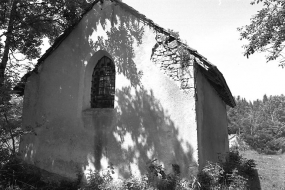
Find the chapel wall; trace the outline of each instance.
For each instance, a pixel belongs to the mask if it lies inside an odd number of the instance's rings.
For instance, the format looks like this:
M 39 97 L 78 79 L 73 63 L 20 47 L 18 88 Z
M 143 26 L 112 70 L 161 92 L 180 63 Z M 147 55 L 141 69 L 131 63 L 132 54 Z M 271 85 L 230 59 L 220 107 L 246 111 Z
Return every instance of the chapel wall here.
M 197 93 L 197 109 L 198 137 L 199 159 L 199 167 L 201 170 L 203 166 L 205 166 L 208 161 L 214 162 L 218 162 L 219 160 L 224 159 L 225 154 L 229 151 L 228 136 L 227 123 L 228 125 L 226 110 L 226 105 L 221 99 L 216 91 L 210 84 L 206 77 L 205 77 L 201 71 L 203 68 L 197 65 L 196 71 Z
M 111 165 L 118 176 L 126 177 L 132 175 L 140 175 L 147 172 L 147 163 L 155 159 L 166 168 L 166 172 L 172 172 L 172 165 L 179 164 L 182 176 L 187 176 L 197 167 L 198 153 L 193 74 L 193 65 L 189 64 L 186 70 L 180 71 L 177 63 L 169 64 L 170 68 L 174 68 L 172 75 L 167 74 L 152 56 L 153 48 L 157 43 L 156 31 L 138 19 L 132 14 L 107 1 L 102 6 L 96 5 L 50 55 L 44 61 L 39 68 L 39 73 L 29 79 L 32 87 L 27 86 L 25 90 L 25 96 L 32 93 L 36 100 L 29 100 L 32 104 L 25 103 L 24 113 L 31 116 L 33 109 L 36 114 L 31 125 L 35 130 L 35 134 L 24 136 L 21 141 L 21 151 L 25 160 L 42 168 L 74 179 L 79 171 L 88 172 L 88 169 L 106 170 Z M 84 100 L 86 89 L 85 73 L 90 72 L 88 65 L 92 62 L 92 58 L 98 51 L 105 52 L 113 60 L 116 66 L 116 88 L 114 109 L 93 109 L 88 106 L 88 100 Z M 160 55 L 165 60 L 171 55 Z

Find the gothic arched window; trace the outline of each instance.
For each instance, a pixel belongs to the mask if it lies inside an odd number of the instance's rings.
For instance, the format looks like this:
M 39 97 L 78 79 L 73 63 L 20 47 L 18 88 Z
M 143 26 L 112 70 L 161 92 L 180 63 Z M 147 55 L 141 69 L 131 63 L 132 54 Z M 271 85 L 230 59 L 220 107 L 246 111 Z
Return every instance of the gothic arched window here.
M 99 60 L 94 69 L 92 76 L 91 97 L 91 108 L 114 108 L 115 83 L 115 68 L 114 64 L 111 59 L 105 56 Z

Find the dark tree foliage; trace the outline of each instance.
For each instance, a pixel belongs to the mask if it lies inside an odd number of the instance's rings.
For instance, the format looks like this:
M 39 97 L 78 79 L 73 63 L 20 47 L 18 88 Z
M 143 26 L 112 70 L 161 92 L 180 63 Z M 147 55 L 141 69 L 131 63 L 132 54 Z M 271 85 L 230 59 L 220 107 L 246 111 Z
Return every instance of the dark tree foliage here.
M 0 0 L 0 156 L 0 161 L 8 159 L 9 155 L 14 155 L 17 150 L 18 137 L 25 132 L 20 127 L 21 122 L 22 100 L 11 95 L 11 90 L 17 81 L 18 76 L 16 71 L 20 66 L 22 60 L 30 60 L 38 58 L 41 54 L 40 47 L 42 43 L 42 39 L 45 37 L 49 38 L 51 43 L 67 28 L 77 22 L 86 8 L 90 6 L 91 1 L 81 0 L 4 0 Z
M 77 22 L 86 9 L 93 1 L 80 0 L 0 0 L 0 167 L 7 162 L 17 153 L 19 138 L 24 133 L 33 132 L 27 128 L 24 131 L 21 127 L 22 103 L 21 97 L 15 97 L 10 91 L 17 81 L 18 76 L 17 76 L 15 71 L 20 67 L 22 60 L 31 60 L 39 57 L 41 53 L 40 45 L 42 44 L 42 39 L 46 37 L 52 42 L 67 28 Z
M 17 55 L 22 54 L 22 60 L 29 59 L 29 60 L 37 58 L 40 56 L 40 47 L 43 37 L 48 37 L 52 43 L 56 37 L 57 37 L 68 27 L 77 21 L 86 8 L 92 3 L 84 0 L 74 0 L 70 1 L 64 0 L 0 0 L 0 35 L 1 39 L 0 44 L 0 83 L 2 87 L 5 76 L 5 71 L 8 64 L 12 64 L 13 60 L 15 63 L 20 61 Z
M 274 60 L 278 58 L 281 58 L 280 62 L 280 66 L 285 67 L 285 59 L 282 53 L 285 46 L 284 42 L 285 40 L 285 1 L 279 0 L 252 0 L 251 4 L 263 3 L 263 8 L 255 15 L 251 19 L 251 24 L 238 28 L 239 33 L 240 31 L 241 40 L 244 39 L 249 43 L 243 46 L 245 50 L 244 55 L 248 57 L 250 55 L 256 52 L 266 52 L 268 53 L 266 57 L 267 61 Z
M 277 96 L 269 96 L 264 95 L 263 101 L 257 100 L 252 102 L 248 102 L 248 101 L 239 97 L 235 98 L 237 105 L 235 108 L 228 108 L 229 130 L 229 134 L 238 134 L 253 148 L 259 151 L 264 153 L 273 154 L 279 152 L 285 152 L 285 95 Z

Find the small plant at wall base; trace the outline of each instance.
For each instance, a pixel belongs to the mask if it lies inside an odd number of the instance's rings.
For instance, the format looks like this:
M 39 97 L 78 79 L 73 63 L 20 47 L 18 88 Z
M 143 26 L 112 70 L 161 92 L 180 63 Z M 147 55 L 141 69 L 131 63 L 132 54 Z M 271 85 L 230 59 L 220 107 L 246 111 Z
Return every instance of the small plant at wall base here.
M 173 172 L 169 174 L 166 174 L 162 165 L 156 164 L 157 160 L 156 159 L 147 163 L 147 174 L 140 177 L 131 176 L 131 177 L 120 182 L 115 182 L 110 175 L 112 173 L 108 172 L 104 174 L 97 172 L 91 172 L 87 180 L 87 184 L 81 189 L 83 190 L 87 189 L 114 190 L 193 190 L 196 184 L 197 183 L 193 181 L 183 180 L 179 177 L 180 173 L 180 168 L 178 164 L 173 164 L 172 167 Z
M 176 184 L 179 179 L 180 172 L 180 168 L 179 165 L 175 164 L 172 165 L 172 167 L 173 173 L 169 174 L 166 174 L 162 166 L 163 165 L 156 164 L 156 160 L 157 162 L 156 158 L 155 160 L 151 161 L 147 164 L 148 173 L 147 175 L 149 184 L 150 184 L 160 190 L 166 189 L 173 190 L 171 189 L 175 190 Z

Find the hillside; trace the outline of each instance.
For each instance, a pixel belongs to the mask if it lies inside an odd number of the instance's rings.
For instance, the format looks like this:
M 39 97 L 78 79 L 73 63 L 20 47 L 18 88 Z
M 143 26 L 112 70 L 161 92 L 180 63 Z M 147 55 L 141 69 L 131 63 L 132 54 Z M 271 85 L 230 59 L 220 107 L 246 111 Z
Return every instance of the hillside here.
M 229 124 L 229 134 L 237 134 L 249 145 L 255 150 L 260 153 L 271 154 L 279 154 L 285 152 L 285 95 L 266 97 L 268 96 L 264 95 L 263 100 L 247 101 L 246 99 L 238 97 L 235 98 L 236 103 L 236 107 L 232 108 L 228 108 L 227 112 L 228 116 Z

